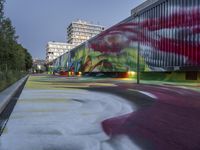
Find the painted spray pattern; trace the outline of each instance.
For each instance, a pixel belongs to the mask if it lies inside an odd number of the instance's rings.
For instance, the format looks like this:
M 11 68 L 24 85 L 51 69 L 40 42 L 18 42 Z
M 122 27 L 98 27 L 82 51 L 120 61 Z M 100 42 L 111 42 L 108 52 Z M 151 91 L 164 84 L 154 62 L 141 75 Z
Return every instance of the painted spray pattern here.
M 132 47 L 137 48 L 137 43 L 140 42 L 141 46 L 141 53 L 140 53 L 145 60 L 144 64 L 145 63 L 151 66 L 159 67 L 176 66 L 181 66 L 190 65 L 195 66 L 200 64 L 200 53 L 199 49 L 200 45 L 199 39 L 200 27 L 200 11 L 197 9 L 190 10 L 180 9 L 178 13 L 173 13 L 167 17 L 153 18 L 144 18 L 139 22 L 132 21 L 127 23 L 124 23 L 117 25 L 101 34 L 94 40 L 90 44 L 90 48 L 103 53 L 120 53 L 124 48 L 128 47 Z M 173 62 L 169 62 L 169 60 L 174 60 L 172 59 L 177 59 Z M 172 34 L 169 33 L 172 32 Z
M 179 1 L 169 0 L 166 2 L 162 3 L 155 7 L 135 17 L 133 16 L 110 28 L 100 34 L 69 52 L 66 56 L 67 60 L 61 57 L 57 58 L 61 61 L 55 61 L 55 66 L 61 65 L 66 70 L 72 70 L 84 72 L 119 72 L 136 71 L 136 64 L 138 44 L 140 44 L 141 71 L 169 71 L 189 69 L 196 70 L 200 65 L 200 53 L 199 49 L 200 45 L 200 10 L 199 8 L 200 4 L 198 0 L 191 0 L 190 2 L 187 0 Z M 64 65 L 59 62 L 65 62 Z

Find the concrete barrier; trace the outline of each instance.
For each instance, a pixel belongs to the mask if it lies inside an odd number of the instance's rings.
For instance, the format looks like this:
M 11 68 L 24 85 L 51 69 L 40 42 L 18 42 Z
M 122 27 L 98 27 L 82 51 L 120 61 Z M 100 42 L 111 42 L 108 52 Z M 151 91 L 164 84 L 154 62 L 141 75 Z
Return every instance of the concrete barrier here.
M 12 85 L 6 89 L 4 91 L 0 92 L 0 114 L 1 114 L 9 103 L 13 96 L 15 96 L 15 95 L 20 87 L 21 86 L 22 86 L 25 81 L 26 83 L 26 81 L 29 76 L 28 75 L 24 77 Z

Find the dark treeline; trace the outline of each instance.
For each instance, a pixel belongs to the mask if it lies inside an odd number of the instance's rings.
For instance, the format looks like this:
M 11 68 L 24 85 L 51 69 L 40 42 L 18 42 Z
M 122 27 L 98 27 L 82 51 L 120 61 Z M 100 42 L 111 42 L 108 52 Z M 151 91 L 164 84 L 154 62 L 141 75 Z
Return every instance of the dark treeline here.
M 12 25 L 11 21 L 10 19 L 5 17 L 3 12 L 4 0 L 0 0 L 0 61 L 1 59 L 0 65 L 5 69 L 17 70 L 21 71 L 22 70 L 26 70 L 26 71 L 32 67 L 32 58 L 28 51 L 20 44 L 18 44 L 17 39 L 18 37 L 16 36 L 15 29 Z
M 10 84 L 12 80 L 13 83 L 15 78 L 15 81 L 19 78 L 22 73 L 25 74 L 32 66 L 32 58 L 29 52 L 20 44 L 17 41 L 18 36 L 16 34 L 15 29 L 12 25 L 12 24 L 11 20 L 4 15 L 4 4 L 5 0 L 0 0 L 0 81 L 2 82 L 6 82 L 6 83 L 3 84 L 7 84 L 8 81 Z M 1 86 L 0 89 L 1 91 Z

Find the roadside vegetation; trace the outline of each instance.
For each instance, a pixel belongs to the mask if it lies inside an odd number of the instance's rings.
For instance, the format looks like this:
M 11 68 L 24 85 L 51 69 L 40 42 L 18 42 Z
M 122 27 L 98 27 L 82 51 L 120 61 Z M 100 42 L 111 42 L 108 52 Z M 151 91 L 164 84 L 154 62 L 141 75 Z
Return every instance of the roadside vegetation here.
M 0 91 L 4 89 L 21 78 L 21 77 L 25 75 L 32 66 L 32 58 L 30 54 L 26 48 L 25 48 L 20 44 L 17 42 L 18 37 L 16 34 L 15 28 L 13 26 L 11 20 L 4 15 L 4 6 L 5 0 L 0 0 Z

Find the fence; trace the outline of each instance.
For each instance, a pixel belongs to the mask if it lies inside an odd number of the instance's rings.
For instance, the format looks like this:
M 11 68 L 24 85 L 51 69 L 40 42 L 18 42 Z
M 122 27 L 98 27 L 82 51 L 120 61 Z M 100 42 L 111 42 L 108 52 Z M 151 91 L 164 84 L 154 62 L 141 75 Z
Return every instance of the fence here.
M 0 91 L 1 91 L 9 86 L 21 78 L 26 75 L 26 72 L 24 71 L 9 69 L 8 64 L 6 63 L 1 63 L 0 66 Z

